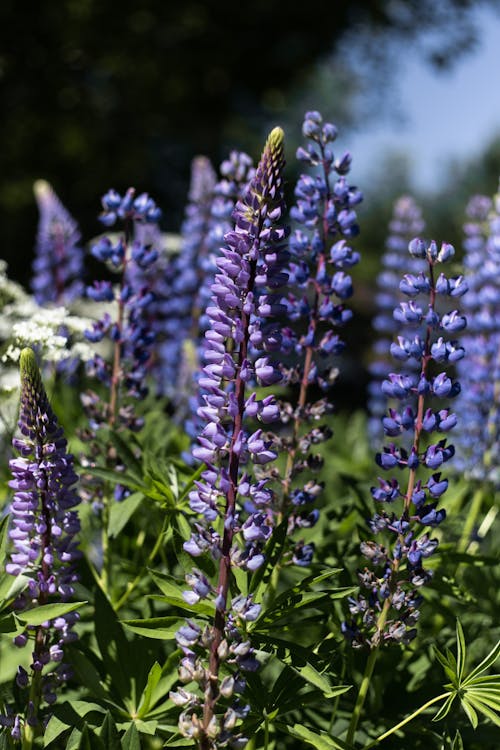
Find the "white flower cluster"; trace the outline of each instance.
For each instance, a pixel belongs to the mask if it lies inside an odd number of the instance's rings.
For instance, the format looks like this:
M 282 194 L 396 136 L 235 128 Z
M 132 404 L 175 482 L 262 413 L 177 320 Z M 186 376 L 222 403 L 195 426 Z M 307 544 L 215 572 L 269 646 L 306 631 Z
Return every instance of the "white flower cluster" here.
M 21 350 L 26 347 L 31 347 L 37 350 L 45 362 L 59 363 L 68 359 L 77 359 L 85 362 L 93 358 L 94 350 L 83 338 L 83 333 L 85 329 L 90 327 L 90 320 L 70 314 L 65 307 L 43 308 L 36 307 L 36 312 L 32 313 L 29 319 L 16 322 L 11 326 L 10 342 L 5 353 L 2 358 L 3 361 L 18 361 Z

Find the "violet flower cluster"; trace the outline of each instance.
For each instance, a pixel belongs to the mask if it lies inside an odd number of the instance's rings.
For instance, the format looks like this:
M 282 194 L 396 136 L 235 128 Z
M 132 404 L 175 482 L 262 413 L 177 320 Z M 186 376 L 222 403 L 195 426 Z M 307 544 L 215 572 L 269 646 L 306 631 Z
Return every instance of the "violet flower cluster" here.
M 172 259 L 167 273 L 163 307 L 165 321 L 165 343 L 160 346 L 160 358 L 163 363 L 162 392 L 175 398 L 175 419 L 184 424 L 187 432 L 193 439 L 197 433 L 198 421 L 195 415 L 199 404 L 197 397 L 197 377 L 203 355 L 204 333 L 210 323 L 205 311 L 211 299 L 211 286 L 217 271 L 216 260 L 224 241 L 224 235 L 232 228 L 231 219 L 235 204 L 248 184 L 252 166 L 251 158 L 242 153 L 232 152 L 221 166 L 222 179 L 216 183 L 216 177 L 209 160 L 199 156 L 193 161 L 189 200 L 182 228 L 182 243 L 179 255 Z M 185 397 L 179 400 L 179 393 Z
M 87 287 L 87 296 L 98 302 L 116 302 L 116 318 L 107 313 L 84 333 L 89 341 L 97 344 L 107 337 L 113 344 L 113 359 L 110 364 L 98 353 L 87 366 L 89 373 L 110 387 L 110 403 L 106 408 L 100 408 L 98 399 L 93 393 L 86 397 L 85 403 L 92 416 L 94 428 L 101 423 L 119 423 L 134 431 L 142 427 L 143 421 L 136 417 L 131 406 L 120 402 L 122 394 L 137 401 L 146 397 L 148 391 L 146 380 L 155 338 L 147 312 L 154 299 L 154 295 L 144 276 L 144 271 L 151 268 L 158 259 L 158 249 L 136 238 L 134 230 L 137 223 L 157 223 L 161 213 L 152 199 L 146 193 L 136 196 L 134 188 L 130 188 L 123 197 L 112 189 L 102 199 L 103 211 L 98 219 L 107 227 L 111 227 L 118 221 L 123 222 L 123 230 L 114 241 L 105 235 L 91 249 L 92 254 L 119 277 L 118 288 L 116 292 L 111 281 L 95 281 L 92 286 Z
M 408 258 L 408 243 L 413 237 L 422 235 L 425 225 L 420 208 L 411 196 L 403 195 L 396 201 L 389 227 L 389 234 L 386 241 L 386 248 L 381 258 L 381 270 L 377 277 L 377 292 L 375 296 L 377 312 L 372 322 L 376 335 L 372 349 L 373 357 L 369 370 L 371 378 L 368 388 L 368 408 L 370 415 L 368 426 L 370 440 L 375 446 L 382 436 L 381 421 L 387 408 L 387 398 L 381 390 L 381 383 L 385 379 L 390 363 L 390 346 L 394 335 L 400 331 L 400 323 L 393 318 L 393 310 L 404 298 L 399 288 L 399 281 L 403 272 L 408 271 L 414 274 L 425 270 L 425 265 L 420 258 Z M 408 360 L 409 371 L 417 366 L 416 360 Z
M 281 495 L 277 503 L 280 518 L 285 514 L 288 519 L 288 538 L 295 529 L 314 526 L 318 518 L 318 511 L 311 508 L 322 492 L 323 484 L 316 479 L 324 461 L 314 450 L 332 435 L 330 427 L 317 423 L 333 409 L 329 399 L 329 390 L 338 372 L 333 358 L 342 352 L 344 345 L 337 331 L 353 316 L 345 304 L 354 292 L 349 269 L 359 262 L 359 253 L 353 250 L 349 243 L 359 232 L 355 208 L 362 200 L 361 192 L 347 182 L 346 176 L 350 170 L 351 158 L 348 152 L 336 160 L 330 145 L 338 137 L 334 124 L 324 123 L 319 112 L 306 112 L 302 130 L 308 146 L 298 148 L 297 159 L 312 169 L 312 174 L 301 174 L 295 189 L 296 203 L 291 210 L 291 216 L 298 227 L 290 237 L 290 260 L 287 267 L 289 292 L 283 303 L 290 325 L 275 336 L 274 346 L 279 348 L 284 362 L 281 368 L 282 381 L 298 391 L 296 403 L 280 402 L 280 421 L 288 426 L 276 439 L 276 446 L 288 457 L 281 481 Z M 288 556 L 296 565 L 307 565 L 312 561 L 314 546 L 300 541 L 294 544 Z M 318 399 L 318 392 L 326 394 Z
M 39 179 L 33 187 L 40 214 L 31 285 L 36 301 L 40 304 L 65 304 L 81 296 L 83 292 L 84 254 L 79 244 L 81 237 L 76 221 L 72 218 L 48 183 Z
M 463 386 L 459 401 L 462 418 L 462 426 L 457 443 L 458 469 L 479 480 L 490 480 L 495 486 L 500 486 L 500 337 L 500 193 L 491 200 L 484 196 L 475 196 L 468 205 L 469 220 L 464 227 L 465 275 L 470 290 L 463 301 L 468 320 L 468 331 L 463 341 L 467 352 L 467 361 L 458 363 L 458 373 Z
M 224 236 L 233 229 L 232 216 L 236 203 L 243 195 L 254 173 L 252 159 L 243 152 L 232 151 L 227 159 L 223 161 L 220 167 L 221 178 L 215 185 L 210 206 L 210 219 L 207 225 L 207 233 L 203 246 L 204 252 L 199 254 L 197 258 L 199 285 L 193 303 L 191 337 L 189 341 L 185 341 L 178 383 L 188 395 L 187 407 L 183 413 L 176 409 L 176 418 L 184 421 L 184 428 L 191 439 L 195 440 L 203 426 L 203 420 L 196 414 L 202 403 L 198 381 L 200 374 L 200 363 L 204 357 L 203 352 L 207 343 L 204 336 L 205 332 L 210 326 L 210 319 L 206 312 L 210 304 L 212 293 L 211 289 L 217 270 L 217 260 L 224 245 Z M 187 455 L 186 459 L 190 463 L 191 457 Z
M 211 299 L 211 288 L 217 268 L 216 261 L 224 244 L 224 237 L 232 228 L 232 216 L 237 201 L 241 199 L 255 171 L 251 157 L 244 152 L 231 151 L 228 158 L 222 162 L 219 169 L 221 178 L 215 185 L 213 189 L 213 196 L 210 208 L 210 221 L 208 227 L 208 234 L 205 241 L 205 253 L 198 256 L 198 261 L 201 283 L 196 295 L 195 308 L 198 325 L 198 335 L 202 338 L 210 323 L 206 311 Z
M 359 597 L 349 599 L 352 619 L 342 625 L 343 632 L 355 647 L 377 648 L 381 643 L 410 641 L 415 635 L 421 600 L 420 588 L 433 577 L 425 563 L 438 547 L 438 539 L 432 536 L 432 530 L 441 524 L 447 513 L 438 505 L 449 484 L 441 469 L 455 454 L 454 446 L 448 443 L 446 435 L 458 422 L 448 403 L 460 393 L 460 384 L 441 368 L 454 366 L 465 354 L 455 336 L 466 327 L 466 320 L 457 309 L 439 313 L 440 308 L 453 302 L 468 290 L 463 277 L 447 278 L 443 273 L 437 274 L 437 267 L 453 258 L 454 248 L 444 243 L 439 250 L 434 240 L 428 244 L 417 238 L 409 243 L 411 257 L 427 261 L 427 273 L 405 274 L 398 287 L 408 300 L 401 302 L 394 310 L 394 318 L 405 331 L 412 330 L 411 335 L 399 335 L 391 346 L 391 355 L 403 367 L 411 358 L 418 363 L 418 373 L 391 372 L 381 386 L 384 395 L 401 403 L 397 409 L 390 408 L 383 422 L 384 432 L 389 441 L 376 456 L 377 465 L 389 476 L 379 477 L 378 484 L 370 490 L 380 509 L 369 522 L 373 534 L 385 534 L 385 541 L 366 540 L 361 543 L 361 552 L 370 565 L 358 571 L 361 590 Z M 403 482 L 394 472 L 403 473 Z
M 20 456 L 9 461 L 13 478 L 8 484 L 16 492 L 11 504 L 12 528 L 9 534 L 15 549 L 5 571 L 14 576 L 24 575 L 28 580 L 27 588 L 16 598 L 15 607 L 18 611 L 53 602 L 68 602 L 74 595 L 74 585 L 78 578 L 74 563 L 80 556 L 76 539 L 80 526 L 76 507 L 80 501 L 74 486 L 78 479 L 73 466 L 73 457 L 67 453 L 67 442 L 49 403 L 32 350 L 24 349 L 20 356 L 21 380 L 21 400 L 19 422 L 20 437 L 13 438 L 13 446 Z M 41 719 L 38 706 L 42 701 L 50 705 L 55 702 L 57 688 L 69 678 L 70 670 L 64 660 L 64 647 L 78 637 L 72 628 L 79 619 L 75 611 L 35 627 L 29 627 L 15 639 L 16 646 L 22 647 L 31 642 L 32 651 L 31 674 L 20 666 L 16 680 L 20 689 L 30 688 L 27 706 L 26 720 L 30 726 L 36 726 Z M 20 739 L 22 732 L 22 717 L 12 716 L 0 717 L 0 724 L 12 726 L 12 737 Z
M 260 609 L 249 597 L 229 598 L 232 569 L 237 566 L 254 572 L 263 562 L 263 548 L 272 533 L 274 520 L 272 508 L 273 491 L 267 480 L 256 480 L 251 465 L 261 466 L 276 459 L 274 447 L 256 420 L 266 424 L 278 418 L 279 411 L 273 394 L 260 399 L 251 385 L 271 386 L 282 378 L 268 353 L 280 350 L 278 317 L 286 311 L 281 288 L 287 281 L 286 264 L 289 256 L 283 245 L 288 232 L 280 223 L 284 210 L 282 169 L 284 165 L 283 131 L 276 127 L 270 134 L 254 177 L 234 212 L 235 228 L 226 235 L 212 289 L 212 303 L 207 310 L 210 326 L 206 333 L 205 364 L 199 385 L 205 391 L 199 413 L 205 424 L 193 453 L 206 467 L 190 496 L 190 507 L 201 516 L 190 539 L 183 546 L 194 558 L 209 552 L 219 569 L 217 584 L 213 586 L 195 569 L 188 579 L 187 601 L 213 596 L 215 607 L 214 623 L 204 629 L 191 620 L 177 632 L 177 642 L 184 652 L 180 673 L 181 681 L 198 683 L 204 696 L 183 690 L 171 696 L 184 708 L 179 719 L 181 733 L 197 740 L 202 750 L 223 746 L 242 747 L 249 741 L 234 730 L 238 721 L 248 710 L 238 697 L 245 685 L 243 671 L 257 669 L 258 663 L 244 631 L 245 622 L 257 619 Z M 220 681 L 219 673 L 223 665 L 229 665 L 229 675 Z
M 163 325 L 162 337 L 159 343 L 159 392 L 172 398 L 178 399 L 178 384 L 184 341 L 192 339 L 197 340 L 197 315 L 195 302 L 203 277 L 203 264 L 208 252 L 208 238 L 211 220 L 211 208 L 216 180 L 215 172 L 207 157 L 199 156 L 193 160 L 191 167 L 191 181 L 184 221 L 181 228 L 181 245 L 179 253 L 170 260 L 165 278 L 161 306 Z

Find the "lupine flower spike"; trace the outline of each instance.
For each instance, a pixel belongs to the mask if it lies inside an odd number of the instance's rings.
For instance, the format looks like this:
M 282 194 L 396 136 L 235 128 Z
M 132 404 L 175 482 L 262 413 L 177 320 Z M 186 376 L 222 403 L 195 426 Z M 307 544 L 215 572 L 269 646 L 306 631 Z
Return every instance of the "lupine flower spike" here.
M 492 200 L 483 196 L 476 196 L 470 203 L 468 209 L 470 220 L 465 227 L 465 277 L 470 289 L 464 300 L 469 324 L 464 343 L 468 356 L 467 361 L 459 362 L 458 371 L 463 386 L 460 401 L 462 423 L 457 448 L 459 463 L 458 468 L 472 478 L 489 481 L 500 488 L 500 472 L 499 468 L 500 450 L 500 192 Z
M 221 254 L 225 235 L 232 230 L 232 216 L 237 201 L 241 199 L 255 170 L 251 158 L 243 152 L 232 151 L 227 159 L 222 162 L 220 169 L 222 177 L 214 187 L 210 208 L 210 219 L 207 225 L 207 234 L 204 240 L 204 252 L 197 257 L 199 284 L 194 303 L 193 316 L 193 324 L 189 341 L 185 341 L 182 360 L 182 379 L 179 384 L 188 395 L 187 416 L 177 407 L 176 417 L 184 418 L 184 426 L 187 433 L 192 439 L 196 438 L 204 423 L 196 413 L 201 404 L 198 383 L 200 372 L 200 362 L 204 361 L 204 349 L 207 343 L 204 336 L 205 332 L 210 326 L 210 320 L 206 312 L 211 300 L 211 289 L 217 270 L 217 259 Z M 179 402 L 178 395 L 175 402 Z
M 454 337 L 467 326 L 465 318 L 455 309 L 441 314 L 438 308 L 464 294 L 468 289 L 462 277 L 448 278 L 441 272 L 437 277 L 437 267 L 454 256 L 453 246 L 444 243 L 439 250 L 434 240 L 428 246 L 422 239 L 413 239 L 409 246 L 411 257 L 427 261 L 427 273 L 405 274 L 399 288 L 409 300 L 394 309 L 394 318 L 405 331 L 412 330 L 412 334 L 399 336 L 391 345 L 391 355 L 404 366 L 411 358 L 419 364 L 417 374 L 391 372 L 380 388 L 387 397 L 398 400 L 401 405 L 397 410 L 391 408 L 383 421 L 384 433 L 391 440 L 376 457 L 377 464 L 385 472 L 396 470 L 405 474 L 405 487 L 397 476 L 379 477 L 378 486 L 371 488 L 372 497 L 382 508 L 369 522 L 373 534 L 386 534 L 385 543 L 368 539 L 361 544 L 361 551 L 369 565 L 358 572 L 362 592 L 358 598 L 350 600 L 351 621 L 344 623 L 343 630 L 354 646 L 375 649 L 382 643 L 408 642 L 415 637 L 421 599 L 420 588 L 431 580 L 432 572 L 425 567 L 425 562 L 436 550 L 439 541 L 431 533 L 446 517 L 445 509 L 438 507 L 439 501 L 449 483 L 440 470 L 455 454 L 454 446 L 447 443 L 446 434 L 457 424 L 457 418 L 447 403 L 458 395 L 461 386 L 440 367 L 452 366 L 464 356 L 464 350 Z M 432 442 L 430 435 L 439 434 L 438 442 Z
M 114 240 L 103 235 L 91 249 L 92 254 L 119 277 L 116 287 L 109 281 L 97 281 L 87 289 L 87 296 L 96 301 L 114 303 L 112 312 L 107 312 L 84 333 L 93 344 L 107 338 L 112 344 L 112 362 L 97 353 L 87 365 L 88 372 L 109 387 L 109 399 L 107 403 L 102 401 L 96 393 L 88 392 L 81 397 L 89 419 L 89 429 L 82 434 L 83 439 L 91 443 L 92 459 L 84 459 L 92 466 L 100 451 L 95 441 L 96 430 L 104 424 L 116 430 L 141 431 L 145 420 L 135 412 L 134 404 L 148 395 L 147 376 L 152 357 L 155 332 L 147 311 L 155 298 L 148 275 L 158 259 L 158 250 L 149 243 L 148 232 L 136 233 L 136 225 L 157 224 L 162 212 L 146 193 L 136 196 L 134 188 L 129 188 L 123 196 L 110 189 L 102 198 L 102 212 L 98 218 L 107 228 L 121 222 L 122 230 Z M 93 501 L 95 509 L 102 511 L 102 537 L 103 559 L 101 579 L 104 590 L 109 588 L 111 563 L 108 544 L 109 498 L 101 481 L 84 476 L 88 499 Z M 112 447 L 108 446 L 105 454 L 106 468 L 122 469 L 121 458 Z M 119 484 L 115 486 L 115 500 L 121 500 L 129 494 L 129 490 Z
M 183 346 L 186 340 L 198 340 L 198 320 L 199 314 L 195 302 L 200 287 L 204 280 L 204 264 L 208 255 L 208 241 L 211 219 L 211 207 L 216 179 L 216 175 L 210 162 L 206 157 L 198 156 L 193 160 L 191 168 L 191 181 L 184 221 L 181 230 L 181 245 L 179 254 L 172 258 L 167 270 L 165 281 L 165 291 L 162 309 L 164 321 L 163 339 L 160 345 L 160 384 L 159 391 L 178 401 L 178 383 Z
M 103 211 L 98 219 L 107 227 L 111 227 L 118 221 L 123 222 L 123 232 L 114 243 L 105 235 L 91 249 L 93 256 L 106 263 L 111 270 L 119 275 L 118 290 L 116 294 L 110 281 L 95 281 L 93 285 L 87 288 L 87 297 L 99 302 L 116 302 L 116 315 L 113 319 L 108 312 L 86 332 L 86 337 L 95 344 L 107 337 L 113 342 L 113 363 L 108 363 L 98 354 L 88 365 L 89 372 L 110 387 L 109 403 L 104 410 L 99 408 L 98 399 L 87 398 L 86 402 L 95 423 L 121 424 L 132 430 L 139 430 L 142 426 L 142 421 L 136 417 L 130 407 L 121 403 L 123 393 L 131 400 L 141 400 L 147 395 L 146 376 L 155 336 L 145 311 L 155 298 L 141 271 L 151 268 L 158 258 L 158 250 L 134 237 L 135 223 L 157 223 L 161 213 L 154 202 L 147 194 L 135 195 L 135 190 L 131 187 L 123 197 L 111 189 L 102 199 Z
M 76 507 L 80 500 L 75 489 L 77 478 L 73 466 L 73 457 L 67 453 L 67 442 L 52 410 L 43 386 L 33 351 L 25 348 L 20 355 L 21 381 L 21 401 L 19 423 L 20 437 L 13 438 L 13 446 L 20 456 L 9 461 L 13 477 L 9 484 L 16 492 L 11 504 L 12 528 L 9 535 L 15 547 L 5 571 L 11 575 L 28 577 L 28 585 L 15 602 L 17 611 L 52 602 L 68 602 L 74 594 L 74 585 L 77 580 L 74 564 L 80 555 L 75 537 L 80 528 Z M 64 646 L 76 638 L 73 628 L 79 617 L 75 611 L 35 627 L 30 627 L 15 639 L 16 646 L 22 647 L 29 643 L 33 649 L 30 673 L 20 666 L 17 677 L 17 685 L 28 693 L 26 716 L 15 718 L 12 732 L 14 738 L 31 735 L 36 727 L 43 719 L 43 708 L 56 702 L 56 690 L 70 676 L 69 667 L 64 662 Z M 10 717 L 3 717 L 3 724 Z
M 77 224 L 64 207 L 50 185 L 45 180 L 37 180 L 34 185 L 34 191 L 40 214 L 31 285 L 36 301 L 40 304 L 51 303 L 61 305 L 72 301 L 83 294 L 83 249 L 79 246 L 80 234 Z
M 425 262 L 418 258 L 408 258 L 408 244 L 413 237 L 422 236 L 425 226 L 420 209 L 412 197 L 406 195 L 399 198 L 394 205 L 393 215 L 389 224 L 389 234 L 386 241 L 386 248 L 381 260 L 381 270 L 377 277 L 377 292 L 375 298 L 377 312 L 373 320 L 373 327 L 377 335 L 372 348 L 373 358 L 369 367 L 371 378 L 368 389 L 368 407 L 370 415 L 368 426 L 371 441 L 376 446 L 383 434 L 381 421 L 387 408 L 387 398 L 381 390 L 381 384 L 388 372 L 390 361 L 390 346 L 394 335 L 401 332 L 399 323 L 393 318 L 393 309 L 405 298 L 399 287 L 401 275 L 406 271 L 415 274 L 425 271 Z M 409 360 L 407 364 L 409 369 L 417 367 L 417 360 Z
M 257 619 L 260 609 L 249 597 L 230 598 L 230 585 L 234 565 L 254 572 L 263 563 L 262 547 L 272 534 L 273 518 L 271 507 L 273 493 L 266 480 L 256 480 L 251 471 L 251 464 L 263 465 L 275 459 L 276 453 L 255 420 L 267 423 L 278 417 L 278 408 L 272 395 L 259 400 L 250 385 L 270 386 L 280 379 L 280 374 L 266 353 L 275 331 L 274 316 L 283 310 L 279 289 L 287 278 L 282 269 L 287 257 L 282 244 L 288 232 L 279 225 L 284 209 L 282 171 L 284 162 L 282 129 L 276 128 L 270 134 L 254 177 L 234 212 L 235 229 L 226 235 L 212 290 L 212 304 L 207 310 L 210 326 L 206 333 L 205 366 L 199 384 L 204 391 L 203 404 L 198 413 L 206 423 L 193 454 L 208 466 L 190 497 L 191 508 L 202 516 L 184 549 L 196 557 L 208 551 L 218 565 L 218 579 L 214 586 L 196 568 L 186 580 L 192 589 L 185 594 L 188 602 L 211 596 L 215 604 L 215 619 L 205 632 L 191 620 L 177 632 L 177 642 L 184 652 L 180 672 L 182 682 L 198 682 L 202 694 L 182 690 L 171 697 L 184 708 L 179 720 L 180 731 L 197 741 L 201 750 L 225 746 L 230 741 L 231 747 L 242 747 L 249 741 L 237 733 L 235 726 L 248 709 L 235 695 L 241 694 L 245 688 L 244 671 L 259 668 L 250 644 L 243 634 L 244 622 Z M 219 674 L 223 664 L 231 673 L 221 680 Z
M 298 389 L 297 403 L 280 402 L 281 421 L 291 427 L 276 438 L 276 445 L 287 457 L 276 507 L 277 521 L 287 518 L 287 540 L 295 530 L 313 526 L 319 517 L 318 509 L 311 509 L 323 490 L 323 483 L 317 480 L 324 459 L 313 450 L 332 435 L 329 426 L 317 423 L 334 409 L 328 395 L 338 371 L 333 362 L 345 347 L 337 331 L 353 316 L 346 303 L 354 291 L 348 270 L 359 262 L 360 255 L 348 244 L 359 232 L 355 208 L 362 200 L 362 193 L 346 181 L 352 159 L 347 152 L 336 159 L 330 146 L 337 136 L 336 126 L 324 122 L 319 112 L 306 112 L 302 133 L 307 140 L 307 147 L 298 149 L 297 158 L 314 173 L 301 175 L 295 188 L 296 203 L 291 210 L 291 216 L 299 227 L 293 233 L 290 240 L 290 258 L 287 269 L 290 293 L 280 301 L 290 326 L 268 332 L 269 346 L 281 351 L 284 364 L 281 368 L 282 382 Z M 300 566 L 307 566 L 312 561 L 314 546 L 300 540 L 292 544 L 284 559 Z M 321 399 L 312 396 L 318 391 L 325 393 Z

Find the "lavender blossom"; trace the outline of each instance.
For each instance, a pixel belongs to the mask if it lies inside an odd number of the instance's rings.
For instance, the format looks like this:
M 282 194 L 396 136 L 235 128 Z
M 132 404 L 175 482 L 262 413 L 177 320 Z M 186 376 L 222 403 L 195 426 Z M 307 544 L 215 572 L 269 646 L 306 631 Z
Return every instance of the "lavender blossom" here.
M 463 387 L 459 400 L 462 422 L 457 445 L 458 460 L 457 468 L 473 478 L 492 481 L 496 486 L 500 486 L 499 460 L 500 425 L 500 193 L 492 200 L 483 196 L 474 196 L 467 209 L 470 220 L 465 226 L 465 277 L 470 290 L 463 300 L 468 319 L 468 332 L 463 341 L 467 354 L 467 362 L 460 361 L 457 368 Z
M 212 289 L 212 304 L 207 310 L 211 325 L 206 333 L 205 366 L 199 384 L 205 394 L 198 414 L 206 423 L 193 454 L 207 466 L 190 497 L 191 508 L 202 516 L 190 540 L 184 544 L 186 551 L 195 556 L 208 552 L 218 564 L 218 581 L 210 589 L 195 571 L 188 582 L 194 587 L 191 596 L 214 596 L 215 615 L 214 624 L 203 632 L 195 622 L 188 622 L 177 634 L 178 643 L 184 651 L 180 674 L 182 681 L 197 681 L 204 695 L 203 705 L 196 693 L 180 694 L 179 703 L 188 706 L 179 719 L 180 732 L 197 740 L 202 750 L 223 746 L 227 742 L 246 742 L 233 731 L 237 719 L 245 714 L 246 708 L 236 699 L 221 717 L 217 717 L 217 704 L 221 696 L 241 693 L 244 688 L 242 671 L 255 670 L 258 666 L 250 644 L 241 632 L 241 624 L 258 616 L 259 608 L 248 598 L 229 599 L 233 565 L 253 570 L 263 563 L 263 547 L 272 532 L 273 514 L 270 506 L 273 493 L 266 480 L 256 480 L 250 469 L 251 464 L 263 465 L 277 458 L 274 447 L 261 428 L 255 428 L 255 420 L 273 421 L 279 413 L 272 396 L 259 400 L 249 384 L 270 386 L 281 379 L 280 373 L 267 354 L 267 341 L 277 330 L 273 318 L 284 311 L 279 288 L 288 279 L 283 269 L 288 257 L 282 246 L 288 232 L 278 224 L 284 211 L 282 170 L 284 163 L 282 130 L 276 127 L 270 134 L 254 177 L 234 212 L 235 228 L 226 235 Z M 219 681 L 221 663 L 232 665 L 232 678 Z M 207 667 L 203 654 L 208 652 Z
M 394 317 L 411 335 L 399 336 L 390 351 L 398 362 L 414 359 L 419 365 L 419 372 L 410 374 L 390 373 L 382 385 L 383 393 L 401 403 L 399 409 L 390 409 L 383 420 L 384 432 L 391 439 L 376 456 L 376 463 L 390 478 L 378 477 L 378 485 L 371 488 L 374 501 L 397 509 L 377 512 L 369 524 L 374 535 L 385 533 L 384 541 L 366 540 L 361 545 L 361 551 L 369 565 L 358 572 L 362 593 L 350 601 L 351 620 L 343 624 L 343 631 L 355 647 L 366 646 L 373 649 L 387 642 L 408 642 L 415 636 L 421 600 L 420 588 L 431 580 L 432 572 L 425 567 L 425 562 L 436 550 L 438 543 L 431 531 L 445 519 L 445 510 L 439 507 L 439 499 L 447 489 L 448 481 L 442 474 L 442 469 L 455 453 L 454 446 L 447 442 L 446 435 L 458 421 L 447 403 L 459 394 L 461 386 L 444 371 L 436 373 L 443 365 L 453 365 L 464 353 L 454 336 L 466 326 L 466 320 L 457 310 L 444 314 L 439 310 L 450 299 L 464 294 L 468 289 L 462 278 L 450 279 L 436 273 L 437 264 L 447 262 L 454 254 L 453 246 L 444 243 L 439 250 L 434 241 L 428 245 L 418 238 L 411 241 L 409 247 L 411 257 L 427 261 L 427 273 L 419 279 L 420 294 L 408 289 L 407 275 L 399 287 L 412 301 L 400 303 L 394 310 Z M 390 473 L 397 468 L 406 474 L 406 489 L 399 479 Z M 442 436 L 435 443 L 426 438 L 436 432 Z
M 67 442 L 48 401 L 32 349 L 23 349 L 20 357 L 21 379 L 21 401 L 19 423 L 20 437 L 13 438 L 13 446 L 20 456 L 9 461 L 13 478 L 8 484 L 16 492 L 11 504 L 12 528 L 9 534 L 14 546 L 10 561 L 6 566 L 6 572 L 15 576 L 22 575 L 28 577 L 28 585 L 14 603 L 17 611 L 52 602 L 68 602 L 74 594 L 74 585 L 78 578 L 74 563 L 80 556 L 75 536 L 81 529 L 76 509 L 79 499 L 74 486 L 78 478 L 73 469 L 73 457 L 67 453 Z M 69 676 L 69 666 L 63 662 L 65 645 L 77 638 L 72 628 L 79 619 L 75 611 L 36 627 L 30 627 L 16 638 L 16 645 L 21 647 L 31 640 L 33 649 L 30 675 L 21 667 L 16 680 L 20 688 L 30 687 L 28 724 L 36 724 L 40 719 L 38 715 L 40 701 L 51 704 L 57 699 L 56 690 Z
M 411 277 L 405 277 L 407 288 L 414 276 L 425 271 L 425 264 L 421 259 L 415 258 L 408 259 L 408 243 L 412 238 L 421 234 L 425 228 L 420 209 L 411 196 L 402 196 L 395 202 L 392 219 L 389 224 L 389 235 L 386 242 L 386 249 L 381 258 L 381 270 L 377 277 L 377 292 L 375 298 L 377 313 L 372 322 L 376 335 L 372 350 L 373 358 L 369 368 L 371 379 L 368 389 L 368 407 L 370 414 L 368 425 L 370 438 L 376 446 L 382 434 L 381 420 L 387 408 L 387 398 L 381 390 L 381 383 L 387 373 L 390 360 L 390 346 L 393 335 L 399 331 L 398 323 L 393 316 L 393 310 L 404 298 L 400 285 L 401 274 L 406 271 L 410 273 Z M 409 369 L 417 362 L 408 359 Z
M 34 185 L 34 191 L 40 214 L 31 286 L 38 304 L 66 304 L 81 296 L 83 289 L 84 266 L 83 261 L 83 251 L 79 244 L 81 236 L 77 224 L 64 207 L 50 185 L 45 180 L 37 180 Z

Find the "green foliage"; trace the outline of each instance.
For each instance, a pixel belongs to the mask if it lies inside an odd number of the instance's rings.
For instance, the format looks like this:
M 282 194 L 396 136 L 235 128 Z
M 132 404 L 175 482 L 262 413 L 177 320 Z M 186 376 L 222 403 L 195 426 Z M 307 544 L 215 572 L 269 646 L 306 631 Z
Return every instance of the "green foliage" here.
M 500 699 L 500 675 L 493 673 L 500 646 L 492 647 L 498 636 L 500 573 L 494 540 L 495 520 L 479 546 L 457 550 L 475 488 L 461 479 L 445 499 L 451 521 L 441 545 L 432 587 L 426 592 L 417 639 L 408 647 L 382 651 L 368 687 L 363 717 L 353 745 L 345 739 L 368 654 L 350 649 L 339 630 L 347 615 L 347 598 L 356 592 L 360 540 L 364 537 L 371 508 L 368 496 L 374 473 L 363 413 L 332 417 L 333 447 L 325 449 L 324 492 L 319 524 L 302 532 L 304 540 L 316 544 L 314 563 L 306 569 L 289 564 L 280 551 L 288 530 L 285 518 L 267 545 L 265 563 L 253 574 L 235 568 L 232 595 L 251 593 L 262 608 L 259 618 L 244 625 L 262 668 L 256 673 L 248 673 L 244 699 L 251 707 L 241 729 L 252 738 L 247 750 L 296 750 L 307 747 L 329 750 L 366 750 L 379 744 L 388 750 L 465 750 L 496 750 Z M 84 554 L 76 603 L 44 606 L 26 612 L 10 610 L 13 601 L 26 582 L 0 573 L 0 704 L 15 705 L 18 693 L 12 682 L 19 662 L 28 657 L 11 647 L 11 638 L 29 623 L 34 625 L 77 607 L 80 614 L 79 640 L 68 648 L 67 658 L 75 675 L 55 706 L 44 734 L 35 739 L 33 748 L 112 750 L 158 750 L 162 748 L 196 748 L 194 741 L 181 736 L 176 725 L 180 711 L 169 694 L 179 688 L 177 669 L 181 655 L 174 636 L 187 618 L 204 627 L 212 622 L 215 607 L 209 599 L 190 604 L 183 596 L 185 577 L 194 563 L 182 548 L 190 533 L 191 512 L 187 496 L 201 470 L 186 465 L 180 456 L 187 442 L 161 409 L 149 405 L 145 430 L 135 437 L 104 430 L 100 439 L 122 457 L 125 472 L 113 472 L 101 460 L 84 470 L 102 481 L 110 498 L 118 482 L 132 491 L 121 503 L 112 503 L 108 520 L 110 572 L 107 588 L 102 581 L 100 535 L 91 506 L 82 506 L 82 547 Z M 202 556 L 195 563 L 215 587 L 218 573 L 212 561 Z M 7 557 L 7 517 L 0 521 L 0 559 Z M 492 491 L 485 493 L 481 511 L 484 518 L 496 504 Z M 79 420 L 65 425 L 77 453 L 82 450 L 74 433 Z M 0 731 L 0 748 L 14 748 L 7 731 Z M 443 690 L 437 661 L 443 666 L 448 682 Z M 456 632 L 456 655 L 449 649 Z M 467 652 L 461 623 L 469 636 Z M 61 403 L 68 397 L 59 383 Z M 434 718 L 431 708 L 442 703 Z
M 458 619 L 456 628 L 457 640 L 457 649 L 456 658 L 448 649 L 445 655 L 436 648 L 436 655 L 450 681 L 446 687 L 450 689 L 450 694 L 433 720 L 437 721 L 447 716 L 455 700 L 458 699 L 472 726 L 475 730 L 478 725 L 478 711 L 500 727 L 500 674 L 494 675 L 483 675 L 494 664 L 500 655 L 500 640 L 480 663 L 469 673 L 465 674 L 466 655 L 467 655 L 463 629 Z

